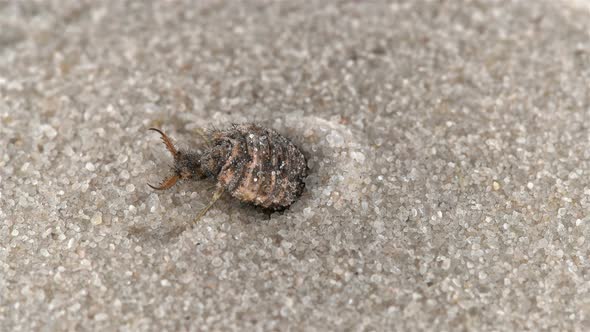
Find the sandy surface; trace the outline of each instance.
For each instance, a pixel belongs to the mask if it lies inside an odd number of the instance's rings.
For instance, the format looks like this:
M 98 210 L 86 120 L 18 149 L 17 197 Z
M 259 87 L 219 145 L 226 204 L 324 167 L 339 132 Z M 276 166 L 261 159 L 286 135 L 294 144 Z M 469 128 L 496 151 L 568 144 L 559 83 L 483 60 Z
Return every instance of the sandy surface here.
M 580 1 L 415 1 L 387 3 L 379 1 L 156 1 L 0 1 L 0 331 L 122 330 L 126 331 L 243 330 L 428 330 L 433 331 L 590 330 L 590 127 L 590 9 Z M 271 216 L 224 196 L 194 228 L 190 222 L 211 197 L 210 182 L 183 183 L 166 192 L 155 192 L 145 185 L 169 174 L 170 157 L 149 126 L 162 127 L 180 146 L 191 147 L 198 142 L 197 128 L 251 121 L 262 123 L 292 138 L 306 152 L 311 170 L 303 196 L 289 210 Z

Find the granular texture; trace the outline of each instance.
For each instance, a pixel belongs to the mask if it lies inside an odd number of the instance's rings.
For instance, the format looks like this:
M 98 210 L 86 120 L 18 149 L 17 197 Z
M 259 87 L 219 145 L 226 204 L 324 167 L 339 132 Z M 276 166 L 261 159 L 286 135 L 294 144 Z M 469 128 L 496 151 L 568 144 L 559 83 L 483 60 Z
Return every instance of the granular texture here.
M 550 331 L 590 331 L 590 15 L 588 1 L 550 0 L 368 0 L 233 1 L 55 0 L 0 1 L 0 331 Z M 170 175 L 171 158 L 149 127 L 161 128 L 175 137 L 179 151 L 194 151 L 198 129 L 252 121 L 283 134 L 305 153 L 309 169 L 303 194 L 283 213 L 273 213 L 269 218 L 225 194 L 194 227 L 186 226 L 211 198 L 214 181 L 179 181 L 171 191 L 157 192 L 146 186 Z

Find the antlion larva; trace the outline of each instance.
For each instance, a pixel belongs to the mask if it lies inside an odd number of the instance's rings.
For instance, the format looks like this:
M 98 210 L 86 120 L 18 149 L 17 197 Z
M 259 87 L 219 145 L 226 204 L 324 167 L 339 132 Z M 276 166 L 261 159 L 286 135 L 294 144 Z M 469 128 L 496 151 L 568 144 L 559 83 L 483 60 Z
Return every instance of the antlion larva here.
M 243 202 L 252 204 L 273 211 L 282 210 L 290 206 L 302 193 L 305 186 L 304 180 L 307 175 L 307 164 L 305 156 L 290 140 L 273 130 L 254 124 L 240 124 L 225 130 L 212 130 L 203 135 L 205 147 L 200 150 L 190 151 L 178 150 L 167 135 L 157 128 L 149 128 L 160 133 L 164 143 L 174 159 L 173 170 L 174 174 L 167 178 L 157 187 L 147 184 L 153 189 L 164 190 L 174 186 L 178 180 L 194 180 L 211 179 L 216 180 L 216 190 L 211 201 L 199 214 L 195 220 L 199 220 L 224 192 Z

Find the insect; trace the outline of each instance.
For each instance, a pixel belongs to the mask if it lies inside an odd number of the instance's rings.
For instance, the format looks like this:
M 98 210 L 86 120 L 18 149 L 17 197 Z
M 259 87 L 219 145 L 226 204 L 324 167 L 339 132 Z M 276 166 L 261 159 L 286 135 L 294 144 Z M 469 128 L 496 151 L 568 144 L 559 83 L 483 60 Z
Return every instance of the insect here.
M 162 181 L 158 187 L 147 184 L 155 190 L 165 190 L 171 188 L 180 180 L 203 180 L 208 178 L 216 181 L 216 190 L 209 204 L 199 212 L 195 220 L 199 220 L 225 192 L 229 194 L 240 201 L 258 206 L 268 211 L 280 211 L 290 206 L 303 192 L 308 169 L 305 155 L 288 139 L 272 129 L 249 123 L 232 126 L 225 130 L 212 130 L 202 134 L 205 146 L 193 151 L 178 150 L 167 135 L 157 128 L 149 128 L 159 133 L 168 151 L 172 154 L 174 161 L 173 174 Z

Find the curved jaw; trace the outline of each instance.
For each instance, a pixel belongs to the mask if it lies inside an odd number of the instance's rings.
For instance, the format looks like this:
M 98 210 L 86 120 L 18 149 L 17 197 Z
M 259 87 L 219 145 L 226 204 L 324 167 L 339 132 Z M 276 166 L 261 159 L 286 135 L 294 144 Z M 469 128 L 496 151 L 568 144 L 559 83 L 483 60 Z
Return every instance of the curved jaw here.
M 161 136 L 161 138 L 167 149 L 172 155 L 175 160 L 178 160 L 180 154 L 174 145 L 169 137 L 160 130 L 156 128 L 148 128 L 150 130 L 158 132 Z M 154 186 L 148 183 L 148 186 L 155 190 L 165 190 L 170 188 L 175 185 L 180 178 L 180 175 L 176 174 L 165 179 L 161 182 L 159 186 Z
M 179 179 L 179 177 L 178 175 L 174 175 L 167 178 L 157 187 L 152 185 L 148 183 L 147 185 L 153 189 L 156 190 L 165 190 L 170 188 L 176 184 Z
M 177 159 L 179 154 L 177 150 L 173 144 L 170 138 L 160 130 L 156 128 L 149 128 L 149 130 L 155 131 L 159 133 L 161 136 L 161 138 L 167 149 L 172 155 L 174 159 Z

